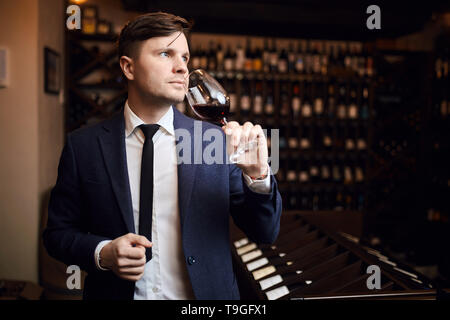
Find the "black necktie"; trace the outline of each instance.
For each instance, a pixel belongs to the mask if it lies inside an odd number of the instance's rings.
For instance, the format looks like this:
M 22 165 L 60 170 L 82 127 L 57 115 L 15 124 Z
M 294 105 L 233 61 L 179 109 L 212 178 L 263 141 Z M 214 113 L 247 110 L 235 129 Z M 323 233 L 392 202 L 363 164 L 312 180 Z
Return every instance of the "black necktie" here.
M 154 149 L 152 137 L 159 130 L 159 125 L 155 124 L 145 124 L 139 126 L 144 134 L 145 138 L 142 155 L 141 170 L 140 195 L 139 224 L 139 234 L 144 236 L 151 242 L 152 230 L 152 215 L 153 193 L 153 159 Z M 149 261 L 152 257 L 152 252 L 151 248 L 146 248 L 146 261 Z

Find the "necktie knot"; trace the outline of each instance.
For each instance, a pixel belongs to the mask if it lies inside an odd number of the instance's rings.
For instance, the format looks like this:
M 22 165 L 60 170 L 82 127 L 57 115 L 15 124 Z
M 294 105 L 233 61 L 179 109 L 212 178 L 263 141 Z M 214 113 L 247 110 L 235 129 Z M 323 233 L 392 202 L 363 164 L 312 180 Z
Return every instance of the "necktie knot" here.
M 151 139 L 158 130 L 160 126 L 161 125 L 155 124 L 143 124 L 139 126 L 143 133 L 146 139 Z

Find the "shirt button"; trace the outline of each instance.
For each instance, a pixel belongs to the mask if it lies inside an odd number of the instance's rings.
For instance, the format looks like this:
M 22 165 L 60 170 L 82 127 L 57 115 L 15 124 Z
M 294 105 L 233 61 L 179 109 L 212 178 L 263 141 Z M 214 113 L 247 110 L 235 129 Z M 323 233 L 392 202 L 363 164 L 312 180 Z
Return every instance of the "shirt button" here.
M 188 259 L 188 264 L 190 265 L 194 265 L 192 264 L 196 263 L 196 261 L 195 257 L 191 256 L 189 256 Z
M 155 287 L 151 289 L 153 290 L 152 291 L 155 293 L 156 293 L 160 290 L 156 287 Z

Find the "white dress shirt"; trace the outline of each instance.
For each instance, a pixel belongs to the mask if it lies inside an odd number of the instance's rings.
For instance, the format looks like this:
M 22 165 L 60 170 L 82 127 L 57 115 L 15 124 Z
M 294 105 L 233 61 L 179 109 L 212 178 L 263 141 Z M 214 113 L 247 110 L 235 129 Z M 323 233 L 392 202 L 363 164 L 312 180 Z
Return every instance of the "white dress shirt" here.
M 172 106 L 157 123 L 161 126 L 153 137 L 155 159 L 154 160 L 154 184 L 152 222 L 152 259 L 146 263 L 143 277 L 136 282 L 134 300 L 146 299 L 144 300 L 173 299 L 182 300 L 195 298 L 192 289 L 189 278 L 182 248 L 178 196 L 178 186 L 176 140 L 173 122 L 174 114 Z M 124 110 L 125 126 L 126 154 L 135 228 L 135 230 L 139 230 L 139 214 L 140 180 L 142 153 L 145 138 L 138 126 L 145 123 L 130 108 L 127 100 Z M 254 180 L 243 173 L 245 182 L 253 192 L 270 193 L 270 174 L 263 180 Z M 99 263 L 99 254 L 101 250 L 110 240 L 99 242 L 95 252 L 95 263 L 100 270 L 108 270 L 101 267 Z

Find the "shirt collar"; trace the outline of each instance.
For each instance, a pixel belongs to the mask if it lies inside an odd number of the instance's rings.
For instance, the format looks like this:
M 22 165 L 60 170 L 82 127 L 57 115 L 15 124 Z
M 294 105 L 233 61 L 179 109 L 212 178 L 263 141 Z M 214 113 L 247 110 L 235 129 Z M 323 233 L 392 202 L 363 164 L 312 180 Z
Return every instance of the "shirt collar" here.
M 128 99 L 125 103 L 124 111 L 125 125 L 125 134 L 127 138 L 134 132 L 135 128 L 146 123 L 142 119 L 137 116 L 131 109 L 128 104 Z M 169 109 L 161 118 L 157 123 L 166 131 L 170 134 L 174 136 L 174 127 L 173 123 L 174 115 L 173 108 L 172 105 Z

